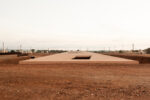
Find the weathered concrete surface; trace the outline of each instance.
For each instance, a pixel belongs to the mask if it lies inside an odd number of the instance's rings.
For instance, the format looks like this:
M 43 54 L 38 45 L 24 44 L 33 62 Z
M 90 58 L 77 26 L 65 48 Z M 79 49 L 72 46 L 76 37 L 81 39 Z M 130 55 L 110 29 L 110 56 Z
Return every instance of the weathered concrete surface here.
M 42 64 L 57 63 L 118 63 L 133 64 L 138 64 L 138 62 L 136 61 L 122 58 L 109 56 L 95 53 L 89 52 L 80 51 L 78 52 L 67 52 L 53 55 L 42 57 L 37 58 L 23 61 L 20 62 L 20 64 Z M 72 59 L 77 56 L 91 56 L 91 58 L 89 59 Z

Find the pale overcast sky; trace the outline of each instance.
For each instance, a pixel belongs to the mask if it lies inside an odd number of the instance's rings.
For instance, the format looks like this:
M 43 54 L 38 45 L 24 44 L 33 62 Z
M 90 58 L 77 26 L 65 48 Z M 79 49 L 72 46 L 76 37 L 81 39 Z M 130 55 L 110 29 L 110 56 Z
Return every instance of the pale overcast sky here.
M 39 49 L 48 49 L 46 48 L 55 49 L 106 49 L 106 51 L 109 47 L 112 49 L 131 49 L 131 45 L 134 43 L 136 49 L 142 49 L 150 47 L 150 0 L 0 0 L 0 45 L 4 40 L 6 47 L 10 48 L 15 49 L 19 48 L 19 44 L 22 44 L 24 49 L 28 49 L 32 48 Z M 1 44 L 0 48 L 2 48 Z

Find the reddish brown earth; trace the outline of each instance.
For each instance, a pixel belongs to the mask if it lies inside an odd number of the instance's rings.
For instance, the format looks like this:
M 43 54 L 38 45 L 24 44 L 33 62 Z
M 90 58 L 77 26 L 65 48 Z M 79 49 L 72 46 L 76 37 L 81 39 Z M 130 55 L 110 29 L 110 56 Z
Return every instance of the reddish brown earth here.
M 0 55 L 0 64 L 18 64 L 20 62 L 18 61 L 29 59 L 31 57 L 27 56 L 17 57 L 17 55 Z
M 16 54 L 10 55 L 0 55 L 0 64 L 17 64 L 20 62 L 18 61 L 30 59 L 31 56 L 34 56 L 36 59 L 36 57 L 40 57 L 50 55 L 56 54 L 54 53 L 48 53 L 50 54 L 46 53 L 33 53 L 35 54 L 30 54 L 27 56 L 17 56 Z
M 106 64 L 79 64 L 62 64 L 40 65 L 0 65 L 0 100 L 149 100 L 150 96 L 150 65 L 133 65 Z
M 150 54 L 139 54 L 125 53 L 105 53 L 105 55 L 108 55 L 118 57 L 129 59 L 135 60 L 139 62 L 141 64 L 150 64 Z

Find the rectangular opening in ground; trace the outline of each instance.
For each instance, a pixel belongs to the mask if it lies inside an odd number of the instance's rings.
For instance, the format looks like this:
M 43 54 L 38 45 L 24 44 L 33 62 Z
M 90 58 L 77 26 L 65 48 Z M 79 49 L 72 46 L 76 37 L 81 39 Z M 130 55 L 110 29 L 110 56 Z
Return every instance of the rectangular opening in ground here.
M 76 59 L 90 59 L 92 57 L 90 56 L 76 56 L 72 59 L 78 60 Z

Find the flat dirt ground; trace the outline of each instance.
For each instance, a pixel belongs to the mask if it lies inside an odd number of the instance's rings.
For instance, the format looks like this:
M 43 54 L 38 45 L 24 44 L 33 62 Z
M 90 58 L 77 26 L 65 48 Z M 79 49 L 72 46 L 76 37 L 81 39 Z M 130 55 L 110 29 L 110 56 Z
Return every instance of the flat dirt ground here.
M 150 65 L 130 65 L 108 64 L 92 64 L 86 63 L 88 64 L 62 64 L 40 65 L 21 65 L 17 64 L 11 65 L 8 64 L 4 65 L 0 64 L 0 100 L 149 100 L 150 96 Z

